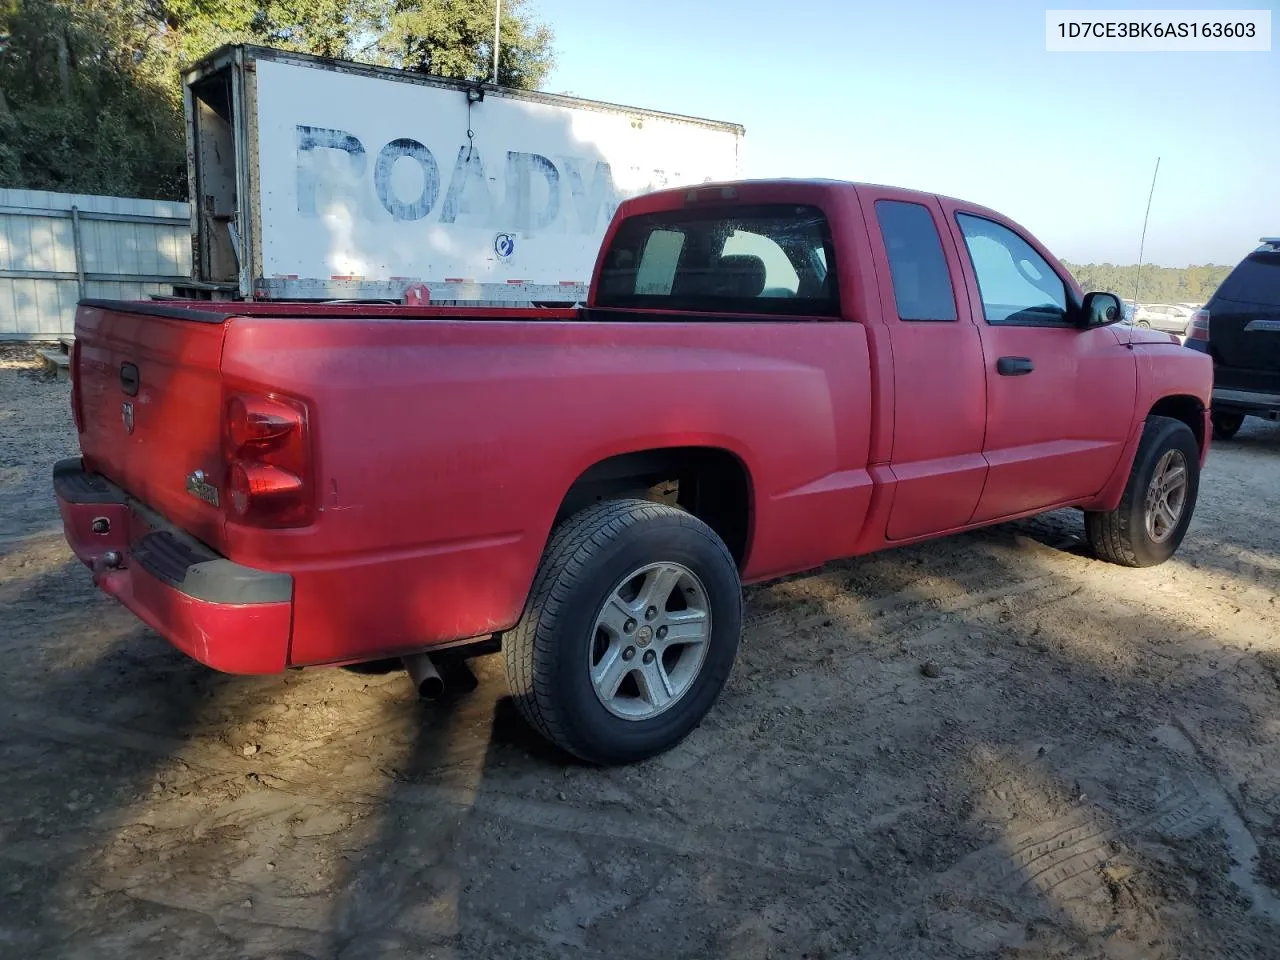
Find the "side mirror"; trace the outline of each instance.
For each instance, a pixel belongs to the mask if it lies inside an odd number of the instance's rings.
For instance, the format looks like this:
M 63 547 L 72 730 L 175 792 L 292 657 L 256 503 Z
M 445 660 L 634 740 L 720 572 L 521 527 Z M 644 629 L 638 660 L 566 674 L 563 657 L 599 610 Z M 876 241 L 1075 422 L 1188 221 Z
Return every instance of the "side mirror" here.
M 1124 319 L 1123 307 L 1119 298 L 1114 294 L 1102 292 L 1090 292 L 1085 295 L 1080 312 L 1080 327 L 1087 329 L 1118 323 Z

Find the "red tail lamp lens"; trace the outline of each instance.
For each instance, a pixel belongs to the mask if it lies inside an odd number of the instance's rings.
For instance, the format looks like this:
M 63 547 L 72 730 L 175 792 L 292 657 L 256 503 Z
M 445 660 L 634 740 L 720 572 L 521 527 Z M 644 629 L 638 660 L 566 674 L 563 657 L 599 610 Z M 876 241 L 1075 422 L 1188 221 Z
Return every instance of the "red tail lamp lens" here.
M 227 412 L 229 437 L 234 450 L 241 451 L 247 447 L 260 448 L 270 448 L 286 438 L 301 425 L 299 414 L 292 408 L 282 403 L 265 398 L 247 397 L 235 397 L 230 401 Z
M 287 522 L 304 513 L 305 507 L 301 500 L 303 481 L 297 476 L 283 469 L 267 464 L 238 461 L 232 465 L 230 473 L 230 490 L 232 507 L 239 516 L 246 517 L 256 513 L 268 513 L 278 522 Z
M 310 489 L 312 470 L 308 437 L 308 413 L 302 401 L 246 392 L 228 397 L 225 406 L 224 449 L 228 494 L 227 511 L 239 522 L 263 528 L 306 526 L 310 522 L 314 498 Z
M 1210 337 L 1209 325 L 1210 319 L 1209 311 L 1205 309 L 1200 309 L 1193 314 L 1187 329 L 1187 338 L 1191 340 L 1208 341 Z

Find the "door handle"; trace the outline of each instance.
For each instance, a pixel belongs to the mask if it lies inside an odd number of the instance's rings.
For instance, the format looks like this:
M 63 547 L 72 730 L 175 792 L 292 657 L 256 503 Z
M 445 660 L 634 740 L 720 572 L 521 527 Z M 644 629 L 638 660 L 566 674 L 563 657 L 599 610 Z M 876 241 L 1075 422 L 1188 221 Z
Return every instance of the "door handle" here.
M 1023 357 L 1014 357 L 1010 356 L 999 358 L 996 366 L 998 374 L 1004 376 L 1020 376 L 1032 373 L 1034 365 L 1031 359 Z

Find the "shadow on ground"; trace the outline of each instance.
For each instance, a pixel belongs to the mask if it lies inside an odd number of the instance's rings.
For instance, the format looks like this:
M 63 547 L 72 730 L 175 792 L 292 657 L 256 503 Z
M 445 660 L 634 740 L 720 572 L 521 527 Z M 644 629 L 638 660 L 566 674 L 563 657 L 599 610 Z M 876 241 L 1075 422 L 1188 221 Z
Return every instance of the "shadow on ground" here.
M 689 957 L 1272 957 L 1280 921 L 1280 639 L 1275 635 L 1276 533 L 1258 520 L 1280 431 L 1264 424 L 1213 455 L 1231 467 L 1207 478 L 1205 505 L 1179 562 L 1151 571 L 1124 571 L 1081 557 L 1079 516 L 1068 513 L 845 563 L 750 591 L 749 620 L 738 665 L 719 706 L 679 749 L 633 768 L 601 770 L 576 764 L 536 739 L 512 711 L 498 657 L 477 660 L 478 690 L 437 706 L 419 704 L 401 675 L 325 670 L 254 679 L 215 675 L 175 652 L 93 587 L 56 538 L 27 540 L 0 553 L 0 784 L 0 953 L 24 957 L 234 958 Z

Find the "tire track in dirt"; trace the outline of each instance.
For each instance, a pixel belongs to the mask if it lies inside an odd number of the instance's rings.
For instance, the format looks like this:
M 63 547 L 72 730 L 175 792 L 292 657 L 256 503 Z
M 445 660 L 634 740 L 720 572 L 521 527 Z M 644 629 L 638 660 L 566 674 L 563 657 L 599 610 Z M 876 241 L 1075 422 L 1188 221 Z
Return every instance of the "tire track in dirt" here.
M 239 809 L 234 800 L 213 803 L 222 787 L 251 775 L 276 796 L 259 804 L 288 812 L 313 808 L 361 808 L 389 824 L 412 809 L 417 819 L 479 815 L 534 837 L 561 834 L 601 856 L 622 843 L 660 859 L 706 860 L 761 874 L 764 887 L 796 887 L 813 894 L 814 909 L 795 910 L 812 931 L 852 928 L 871 911 L 891 908 L 902 914 L 909 898 L 857 885 L 866 878 L 845 879 L 840 870 L 867 871 L 868 863 L 855 857 L 855 847 L 887 824 L 883 819 L 835 832 L 841 842 L 822 842 L 819 830 L 795 826 L 787 812 L 804 819 L 814 812 L 804 806 L 788 806 L 775 785 L 760 785 L 758 801 L 776 800 L 783 829 L 750 828 L 749 836 L 718 826 L 717 814 L 704 815 L 692 826 L 633 812 L 628 801 L 627 829 L 601 829 L 618 809 L 593 797 L 568 804 L 536 801 L 520 792 L 520 781 L 497 775 L 476 794 L 464 786 L 409 781 L 385 762 L 382 779 L 356 781 L 343 768 L 343 753 L 370 760 L 398 752 L 403 736 L 393 748 L 361 744 L 413 729 L 395 716 L 358 727 L 340 726 L 327 735 L 262 755 L 250 764 L 235 754 L 238 740 L 211 740 L 228 732 L 235 718 L 225 709 L 201 724 L 200 740 L 185 740 L 101 723 L 51 709 L 51 703 L 23 703 L 0 737 L 16 732 L 37 741 L 61 742 L 74 750 L 122 751 L 184 764 L 199 778 L 189 805 L 153 800 L 109 814 L 96 825 L 99 834 L 116 822 L 128 827 L 144 812 L 148 828 L 171 832 L 176 843 L 196 817 L 231 824 L 255 823 L 259 810 L 251 803 Z M 841 630 L 846 653 L 835 665 L 842 672 L 869 652 L 879 652 L 921 628 L 963 644 L 965 627 L 946 620 L 949 615 L 993 620 L 991 608 L 1009 600 L 1010 619 L 979 630 L 1011 636 L 1047 604 L 1068 604 L 1060 618 L 1085 610 L 1093 594 L 1178 624 L 1170 645 L 1152 643 L 1150 638 L 1131 644 L 1154 671 L 1168 677 L 1211 678 L 1236 669 L 1254 654 L 1214 639 L 1213 617 L 1222 626 L 1243 607 L 1245 617 L 1263 618 L 1250 636 L 1263 636 L 1276 607 L 1196 584 L 1216 584 L 1215 574 L 1197 571 L 1159 591 L 1147 590 L 1161 582 L 1140 572 L 1126 587 L 1112 568 L 1043 546 L 1043 563 L 1032 546 L 1006 544 L 1004 535 L 990 535 L 941 546 L 922 569 L 929 575 L 921 584 L 882 593 L 874 591 L 877 582 L 900 580 L 912 574 L 891 561 L 868 560 L 868 576 L 836 599 L 824 594 L 821 573 L 786 582 L 799 596 L 782 596 L 783 607 L 757 613 L 746 622 L 744 649 L 767 678 L 781 670 L 776 654 L 765 655 L 764 648 L 790 648 L 793 659 L 785 665 L 816 673 L 821 667 L 796 663 L 830 640 L 819 632 L 830 623 Z M 987 850 L 993 902 L 975 902 L 951 913 L 933 911 L 939 929 L 1005 950 L 1018 942 L 1018 933 L 1038 911 L 1024 909 L 1030 899 L 1076 904 L 1107 893 L 1101 870 L 1125 841 L 1162 836 L 1192 836 L 1225 817 L 1215 800 L 1197 809 L 1195 791 L 1212 791 L 1211 782 L 1158 795 L 1154 806 L 1124 800 L 1119 814 L 1079 812 L 1043 822 Z M 252 910 L 238 906 L 246 887 L 232 887 L 225 895 L 196 884 L 157 889 L 156 884 L 139 883 L 122 891 L 131 898 L 207 916 L 233 937 L 242 922 L 247 940 L 281 948 L 300 933 L 279 933 L 275 920 L 297 921 L 307 909 L 305 901 L 256 896 Z M 489 741 L 468 731 L 431 750 L 430 767 L 413 769 L 415 781 L 447 771 L 463 781 L 473 769 L 483 773 Z M 746 770 L 754 749 L 741 743 L 740 731 L 713 722 L 708 733 L 691 742 L 680 762 L 659 769 L 658 776 L 681 777 L 678 767 L 697 775 L 701 762 L 726 751 L 731 761 L 740 753 Z M 936 732 L 929 726 L 927 737 L 909 743 L 922 769 L 932 769 L 973 746 L 972 738 L 959 732 Z M 941 883 L 912 867 L 925 892 L 954 898 L 955 892 L 972 893 L 979 884 L 957 875 Z M 849 709 L 817 700 L 803 705 L 818 723 L 849 720 Z M 786 691 L 769 682 L 745 696 L 749 713 Z M 895 767 L 882 776 L 900 779 L 904 793 L 920 786 L 918 773 L 908 774 Z M 1156 699 L 1142 713 L 1167 713 L 1186 704 Z M 333 698 L 339 710 L 354 706 L 353 691 L 340 686 Z M 49 773 L 49 782 L 68 781 L 74 756 Z M 323 910 L 300 924 L 312 932 L 333 920 Z M 803 752 L 789 741 L 782 762 L 804 764 Z M 1259 956 L 1255 946 L 1237 944 L 1225 956 Z M 1230 913 L 1195 919 L 1209 929 L 1226 921 Z M 897 946 L 919 941 L 920 933 L 907 925 Z M 860 572 L 858 563 L 835 567 L 836 579 Z M 84 855 L 77 869 L 86 877 L 94 864 L 81 845 Z M 888 823 L 909 809 L 897 804 L 886 807 Z M 798 903 L 789 891 L 777 898 L 778 910 Z M 1024 666 L 1024 656 L 1009 649 L 998 654 Z M 825 611 L 808 613 L 796 601 L 821 604 Z M 1076 739 L 1070 747 L 1076 757 L 1091 746 Z M 63 830 L 58 843 L 76 844 L 77 838 Z M 860 741 L 873 739 L 869 727 L 854 732 Z M 1078 939 L 1063 951 L 1088 952 Z M 1052 678 L 1028 680 L 1034 692 Z M 497 930 L 498 921 L 485 913 L 484 923 Z M 721 798 L 728 803 L 733 790 L 721 788 Z M 985 923 L 969 910 L 992 914 Z M 954 957 L 960 946 L 935 955 Z M 820 631 L 813 637 L 794 636 L 808 630 Z M 707 771 L 722 775 L 724 766 L 708 767 Z M 1076 604 L 1070 601 L 1083 590 L 1089 592 Z M 306 951 L 305 936 L 293 948 Z M 878 688 L 860 685 L 860 695 Z M 174 875 L 186 883 L 192 872 Z M 568 933 L 577 935 L 570 914 Z M 629 827 L 639 821 L 640 837 Z M 875 699 L 863 698 L 864 710 Z
M 1245 866 L 1232 872 L 1236 885 L 1250 895 L 1255 915 L 1280 923 L 1280 904 L 1249 875 L 1257 843 L 1240 837 L 1248 832 L 1225 792 L 1211 777 L 1199 772 L 1188 774 L 1155 796 L 1152 810 L 1142 815 L 1118 818 L 1097 808 L 1081 809 L 979 850 L 925 886 L 920 899 L 949 902 L 947 934 L 970 949 L 989 951 L 1017 948 L 1023 932 L 980 914 L 1002 912 L 1000 904 L 1010 904 L 1031 895 L 1043 902 L 1049 913 L 1067 912 L 1077 926 L 1085 914 L 1099 910 L 1094 904 L 1107 901 L 1109 879 L 1103 869 L 1123 854 L 1116 841 L 1142 845 L 1143 841 L 1191 837 L 1214 825 L 1225 828 L 1238 864 Z M 1222 957 L 1241 958 L 1256 956 L 1251 946 L 1238 942 Z M 1163 727 L 1161 739 L 1167 742 L 1171 735 Z M 1108 918 L 1099 916 L 1097 926 L 1102 928 Z
M 527 799 L 488 794 L 468 797 L 468 791 L 418 783 L 397 785 L 391 800 L 376 791 L 290 773 L 286 778 L 264 773 L 259 777 L 301 801 L 329 799 L 366 804 L 401 804 L 424 807 L 448 804 L 459 809 L 475 809 L 526 826 L 570 834 L 637 841 L 676 855 L 719 859 L 755 869 L 786 872 L 817 880 L 854 861 L 850 850 L 780 838 L 736 844 L 726 850 L 722 835 L 688 826 L 673 839 L 670 820 L 631 824 L 626 831 L 608 831 L 595 813 L 577 814 L 562 806 L 532 804 Z M 204 750 L 192 757 L 190 742 L 50 713 L 41 707 L 9 703 L 10 723 L 24 729 L 29 736 L 51 739 L 79 749 L 111 749 L 135 752 L 162 759 L 180 759 L 184 765 L 209 775 L 241 778 L 250 773 L 240 761 Z M 963 583 L 956 584 L 953 596 L 921 597 L 912 588 L 868 602 L 871 611 L 890 611 L 908 598 L 937 604 L 928 614 L 878 618 L 873 642 L 878 646 L 942 613 L 966 613 L 1043 587 L 1050 574 L 1012 584 L 969 592 Z M 784 610 L 749 616 L 746 629 L 754 641 L 782 639 L 793 630 L 826 624 L 833 616 L 822 612 L 797 621 Z M 297 766 L 307 753 L 322 749 L 340 751 L 344 745 L 367 739 L 378 727 L 374 725 L 319 739 L 275 757 L 272 764 L 281 771 Z M 1081 848 L 1077 840 L 1039 854 L 1050 859 L 1044 870 L 1062 869 L 1078 859 L 1083 865 L 1054 882 L 1063 883 L 1087 870 L 1103 846 Z M 434 770 L 482 763 L 487 745 L 482 740 L 456 742 L 432 761 Z M 929 744 L 932 753 L 962 749 L 965 739 L 960 733 L 942 734 L 942 741 Z M 1080 588 L 1067 586 L 1040 600 L 1038 608 L 1072 597 Z M 1032 846 L 1053 840 L 1032 838 L 1025 843 Z M 1042 870 L 1023 883 L 1023 887 L 1041 876 Z M 1013 868 L 1009 875 L 1026 868 L 1030 863 Z M 1098 835 L 1108 839 L 1113 835 L 1102 830 Z
M 726 861 L 755 870 L 787 874 L 798 878 L 817 879 L 852 862 L 841 845 L 809 843 L 794 837 L 735 836 L 727 845 L 724 832 L 629 813 L 621 826 L 593 810 L 581 811 L 556 803 L 432 783 L 382 780 L 383 792 L 321 776 L 308 776 L 300 763 L 286 776 L 260 769 L 248 770 L 231 757 L 221 758 L 207 752 L 192 757 L 189 743 L 125 729 L 110 728 L 23 705 L 9 704 L 10 729 L 21 728 L 28 737 L 57 741 L 73 748 L 92 751 L 107 749 L 132 752 L 178 761 L 193 771 L 242 779 L 253 773 L 259 782 L 286 793 L 300 803 L 334 801 L 382 807 L 407 806 L 437 810 L 444 805 L 459 811 L 474 810 L 521 826 L 626 843 L 636 842 L 671 855 Z M 479 743 L 453 751 L 453 762 L 480 761 L 487 745 Z M 102 825 L 109 828 L 137 818 L 122 810 L 118 823 Z M 283 771 L 292 757 L 282 757 L 277 767 Z

